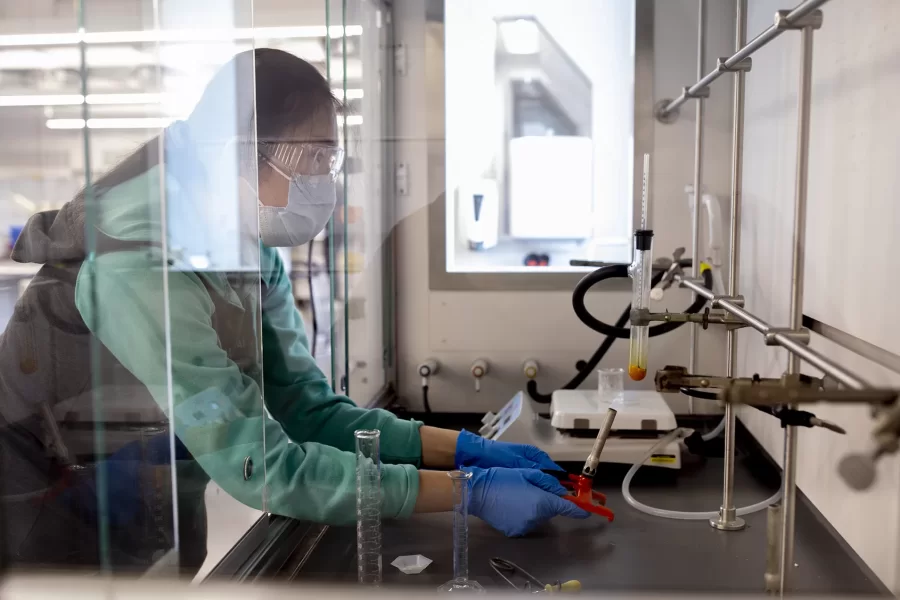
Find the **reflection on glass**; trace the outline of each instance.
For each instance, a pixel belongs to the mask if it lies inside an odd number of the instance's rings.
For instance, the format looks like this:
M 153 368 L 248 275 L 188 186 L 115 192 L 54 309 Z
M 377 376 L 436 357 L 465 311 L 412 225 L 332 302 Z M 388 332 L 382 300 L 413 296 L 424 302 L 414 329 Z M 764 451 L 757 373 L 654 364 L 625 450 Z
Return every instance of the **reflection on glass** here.
M 362 0 L 345 3 L 345 23 L 361 26 L 361 36 L 345 39 L 341 47 L 348 68 L 344 70 L 344 118 L 341 122 L 348 158 L 343 177 L 346 209 L 337 211 L 338 220 L 343 222 L 346 294 L 346 348 L 348 393 L 358 401 L 365 401 L 375 396 L 385 384 L 384 333 L 387 329 L 384 322 L 384 242 L 390 231 L 390 224 L 385 223 L 384 161 L 385 145 L 384 124 L 385 96 L 383 92 L 386 68 L 387 24 L 381 4 L 374 0 Z
M 14 570 L 75 569 L 91 572 L 140 573 L 150 569 L 191 578 L 208 572 L 264 511 L 334 524 L 354 521 L 354 488 L 331 474 L 355 472 L 353 431 L 359 427 L 382 431 L 397 463 L 420 461 L 415 425 L 379 411 L 365 411 L 335 392 L 316 360 L 335 356 L 334 387 L 356 376 L 363 403 L 383 385 L 380 244 L 383 238 L 381 177 L 384 41 L 381 11 L 371 2 L 331 2 L 338 12 L 308 14 L 263 0 L 223 5 L 167 0 L 154 4 L 154 14 L 109 15 L 80 1 L 36 21 L 14 41 L 0 35 L 0 116 L 5 144 L 0 149 L 0 228 L 8 258 L 0 262 L 0 562 Z M 414 502 L 403 491 L 413 465 L 384 466 L 385 516 L 398 516 Z M 307 320 L 320 335 L 308 335 L 294 295 L 310 286 L 321 318 Z M 337 319 L 328 314 L 330 297 L 342 308 Z M 334 230 L 322 234 L 337 205 Z
M 328 246 L 330 273 L 330 300 L 331 377 L 333 390 L 347 394 L 349 383 L 347 376 L 349 369 L 348 342 L 348 278 L 347 235 L 348 180 L 346 170 L 337 181 L 337 209 L 328 224 Z M 347 37 L 342 35 L 334 36 L 329 35 L 326 51 L 326 77 L 336 87 L 342 90 L 346 99 L 346 83 L 348 76 L 347 53 Z M 324 0 L 326 19 L 329 31 L 344 24 L 346 16 L 346 2 L 342 0 Z M 348 135 L 348 117 L 346 105 L 341 105 L 338 123 L 337 143 L 346 150 Z
M 92 39 L 81 56 L 76 45 L 46 51 L 77 59 L 75 73 L 48 71 L 34 89 L 10 89 L 15 78 L 4 77 L 3 95 L 21 99 L 5 103 L 6 120 L 28 120 L 27 128 L 6 130 L 33 172 L 19 177 L 4 163 L 4 206 L 12 262 L 3 262 L 8 321 L 0 341 L 3 425 L 0 429 L 3 556 L 13 569 L 58 568 L 141 572 L 153 566 L 190 576 L 219 559 L 265 508 L 294 516 L 304 515 L 303 503 L 286 503 L 284 488 L 299 485 L 294 467 L 268 468 L 264 431 L 275 456 L 299 452 L 296 443 L 315 437 L 284 413 L 301 385 L 315 400 L 333 401 L 318 369 L 311 368 L 288 277 L 273 246 L 304 243 L 326 224 L 335 204 L 335 180 L 342 167 L 330 87 L 313 66 L 282 50 L 251 50 L 252 39 L 240 36 L 250 5 L 203 13 L 210 31 L 231 32 L 210 42 L 194 24 L 198 7 L 163 2 L 149 23 L 110 23 L 84 5 L 72 13 L 73 25 L 83 25 Z M 287 161 L 271 148 L 286 142 L 303 151 L 300 160 Z M 268 473 L 277 484 L 269 507 L 262 495 Z M 285 422 L 283 428 L 263 411 L 262 387 L 270 385 L 268 413 Z M 26 131 L 39 131 L 42 142 L 32 144 Z M 18 276 L 35 276 L 20 286 Z
M 630 254 L 627 237 L 630 227 L 633 70 L 633 2 L 603 2 L 575 0 L 533 5 L 532 12 L 499 0 L 445 2 L 447 231 L 447 272 L 518 272 L 540 267 L 544 270 L 568 270 L 571 258 L 626 262 Z

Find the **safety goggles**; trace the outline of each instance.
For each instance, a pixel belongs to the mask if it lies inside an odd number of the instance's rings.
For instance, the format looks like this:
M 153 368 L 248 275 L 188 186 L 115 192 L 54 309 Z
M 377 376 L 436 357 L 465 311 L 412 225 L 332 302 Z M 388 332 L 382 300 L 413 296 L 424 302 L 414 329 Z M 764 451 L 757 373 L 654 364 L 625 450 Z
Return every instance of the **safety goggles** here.
M 299 179 L 303 181 L 320 181 L 326 178 L 333 182 L 342 169 L 344 161 L 344 150 L 339 147 L 307 143 L 269 142 L 258 142 L 258 150 L 261 156 L 280 174 L 290 180 Z

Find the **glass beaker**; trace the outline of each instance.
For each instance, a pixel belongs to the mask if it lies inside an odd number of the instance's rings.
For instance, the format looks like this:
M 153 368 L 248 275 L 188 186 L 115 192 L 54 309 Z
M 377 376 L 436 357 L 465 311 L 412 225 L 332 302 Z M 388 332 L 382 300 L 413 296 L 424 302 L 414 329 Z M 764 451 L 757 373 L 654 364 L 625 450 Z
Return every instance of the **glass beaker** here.
M 625 372 L 623 368 L 605 368 L 598 370 L 598 408 L 608 408 L 624 404 L 624 384 Z
M 378 586 L 382 579 L 381 475 L 380 450 L 380 432 L 376 430 L 355 430 L 356 457 L 357 557 L 358 583 Z
M 485 589 L 475 581 L 469 580 L 468 575 L 468 519 L 469 481 L 473 474 L 460 470 L 455 470 L 448 473 L 453 482 L 454 494 L 453 523 L 453 564 L 454 574 L 453 579 L 438 588 L 438 593 L 454 593 L 483 594 Z

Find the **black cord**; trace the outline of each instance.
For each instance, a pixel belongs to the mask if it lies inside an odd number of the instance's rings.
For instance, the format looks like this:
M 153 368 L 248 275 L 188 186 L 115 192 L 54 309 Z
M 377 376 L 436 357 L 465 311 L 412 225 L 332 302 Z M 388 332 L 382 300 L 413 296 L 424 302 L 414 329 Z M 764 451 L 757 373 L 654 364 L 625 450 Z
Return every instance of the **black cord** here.
M 307 279 L 309 290 L 312 319 L 312 332 L 311 355 L 314 359 L 316 356 L 316 350 L 318 335 L 318 323 L 316 309 L 315 296 L 313 282 L 313 261 L 314 239 L 308 243 L 307 272 Z
M 560 389 L 570 390 L 577 389 L 589 376 L 594 370 L 609 350 L 617 338 L 612 336 L 607 336 L 595 352 L 587 362 L 579 361 L 576 364 L 576 375 Z M 536 380 L 532 379 L 527 382 L 526 389 L 530 397 L 536 402 L 542 404 L 550 404 L 552 399 L 551 395 L 543 394 L 538 391 Z M 627 323 L 630 318 L 631 303 L 625 309 L 616 322 L 616 326 L 620 327 Z
M 588 311 L 584 303 L 586 294 L 594 285 L 611 278 L 623 278 L 628 277 L 628 267 L 624 265 L 615 265 L 600 268 L 585 276 L 575 287 L 572 298 L 573 309 L 580 320 L 591 329 L 605 335 L 623 339 L 630 337 L 630 330 L 620 325 L 612 326 L 599 320 Z M 653 337 L 671 332 L 686 323 L 683 322 L 671 322 L 649 327 L 649 336 Z M 693 314 L 699 312 L 706 304 L 707 300 L 700 295 L 684 313 Z M 705 270 L 703 274 L 704 284 L 707 289 L 712 289 L 712 275 L 711 270 Z
M 609 350 L 617 338 L 612 336 L 607 336 L 595 352 L 587 362 L 579 361 L 576 365 L 576 375 L 560 389 L 570 390 L 576 389 L 583 383 L 594 370 Z M 531 398 L 536 402 L 542 404 L 550 404 L 553 396 L 540 393 L 537 387 L 537 382 L 532 379 L 526 385 L 526 390 Z M 629 303 L 616 321 L 615 327 L 623 327 L 630 319 L 631 303 Z M 664 276 L 665 272 L 659 272 L 652 277 L 651 286 L 657 285 Z
M 615 265 L 601 268 L 588 275 L 578 285 L 580 286 L 592 275 L 605 270 L 605 276 L 595 280 L 583 290 L 580 304 L 581 312 L 573 294 L 573 303 L 576 313 L 583 322 L 586 322 L 579 313 L 582 312 L 590 318 L 613 331 L 621 330 L 626 332 L 626 336 L 608 335 L 588 361 L 579 361 L 576 365 L 576 375 L 560 389 L 569 390 L 577 389 L 591 374 L 612 346 L 617 338 L 630 336 L 630 331 L 624 327 L 630 319 L 631 303 L 626 307 L 612 327 L 595 319 L 584 306 L 583 302 L 584 294 L 589 288 L 603 280 L 613 277 L 628 277 L 627 265 Z M 526 386 L 526 391 L 534 402 L 542 404 L 549 404 L 552 399 L 551 395 L 543 394 L 539 391 L 535 380 L 529 380 Z M 667 323 L 661 325 L 650 327 L 650 337 L 668 333 L 685 323 Z M 659 284 L 665 275 L 665 271 L 657 271 L 651 279 L 651 288 Z M 696 313 L 702 308 L 706 301 L 700 298 L 686 312 Z M 703 274 L 705 285 L 709 290 L 712 286 L 712 272 L 708 270 Z M 682 259 L 681 266 L 691 266 L 691 261 Z
M 422 386 L 422 397 L 424 409 L 427 414 L 432 412 L 429 401 L 428 394 L 429 386 L 426 384 Z

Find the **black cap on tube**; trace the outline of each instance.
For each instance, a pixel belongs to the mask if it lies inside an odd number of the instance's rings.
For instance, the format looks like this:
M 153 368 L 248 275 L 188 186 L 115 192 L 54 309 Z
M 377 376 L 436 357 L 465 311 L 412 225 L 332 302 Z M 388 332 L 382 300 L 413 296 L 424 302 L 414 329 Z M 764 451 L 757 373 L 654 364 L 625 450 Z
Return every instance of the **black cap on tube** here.
M 635 244 L 635 249 L 639 251 L 647 251 L 651 249 L 652 246 L 653 230 L 638 230 L 634 232 Z

